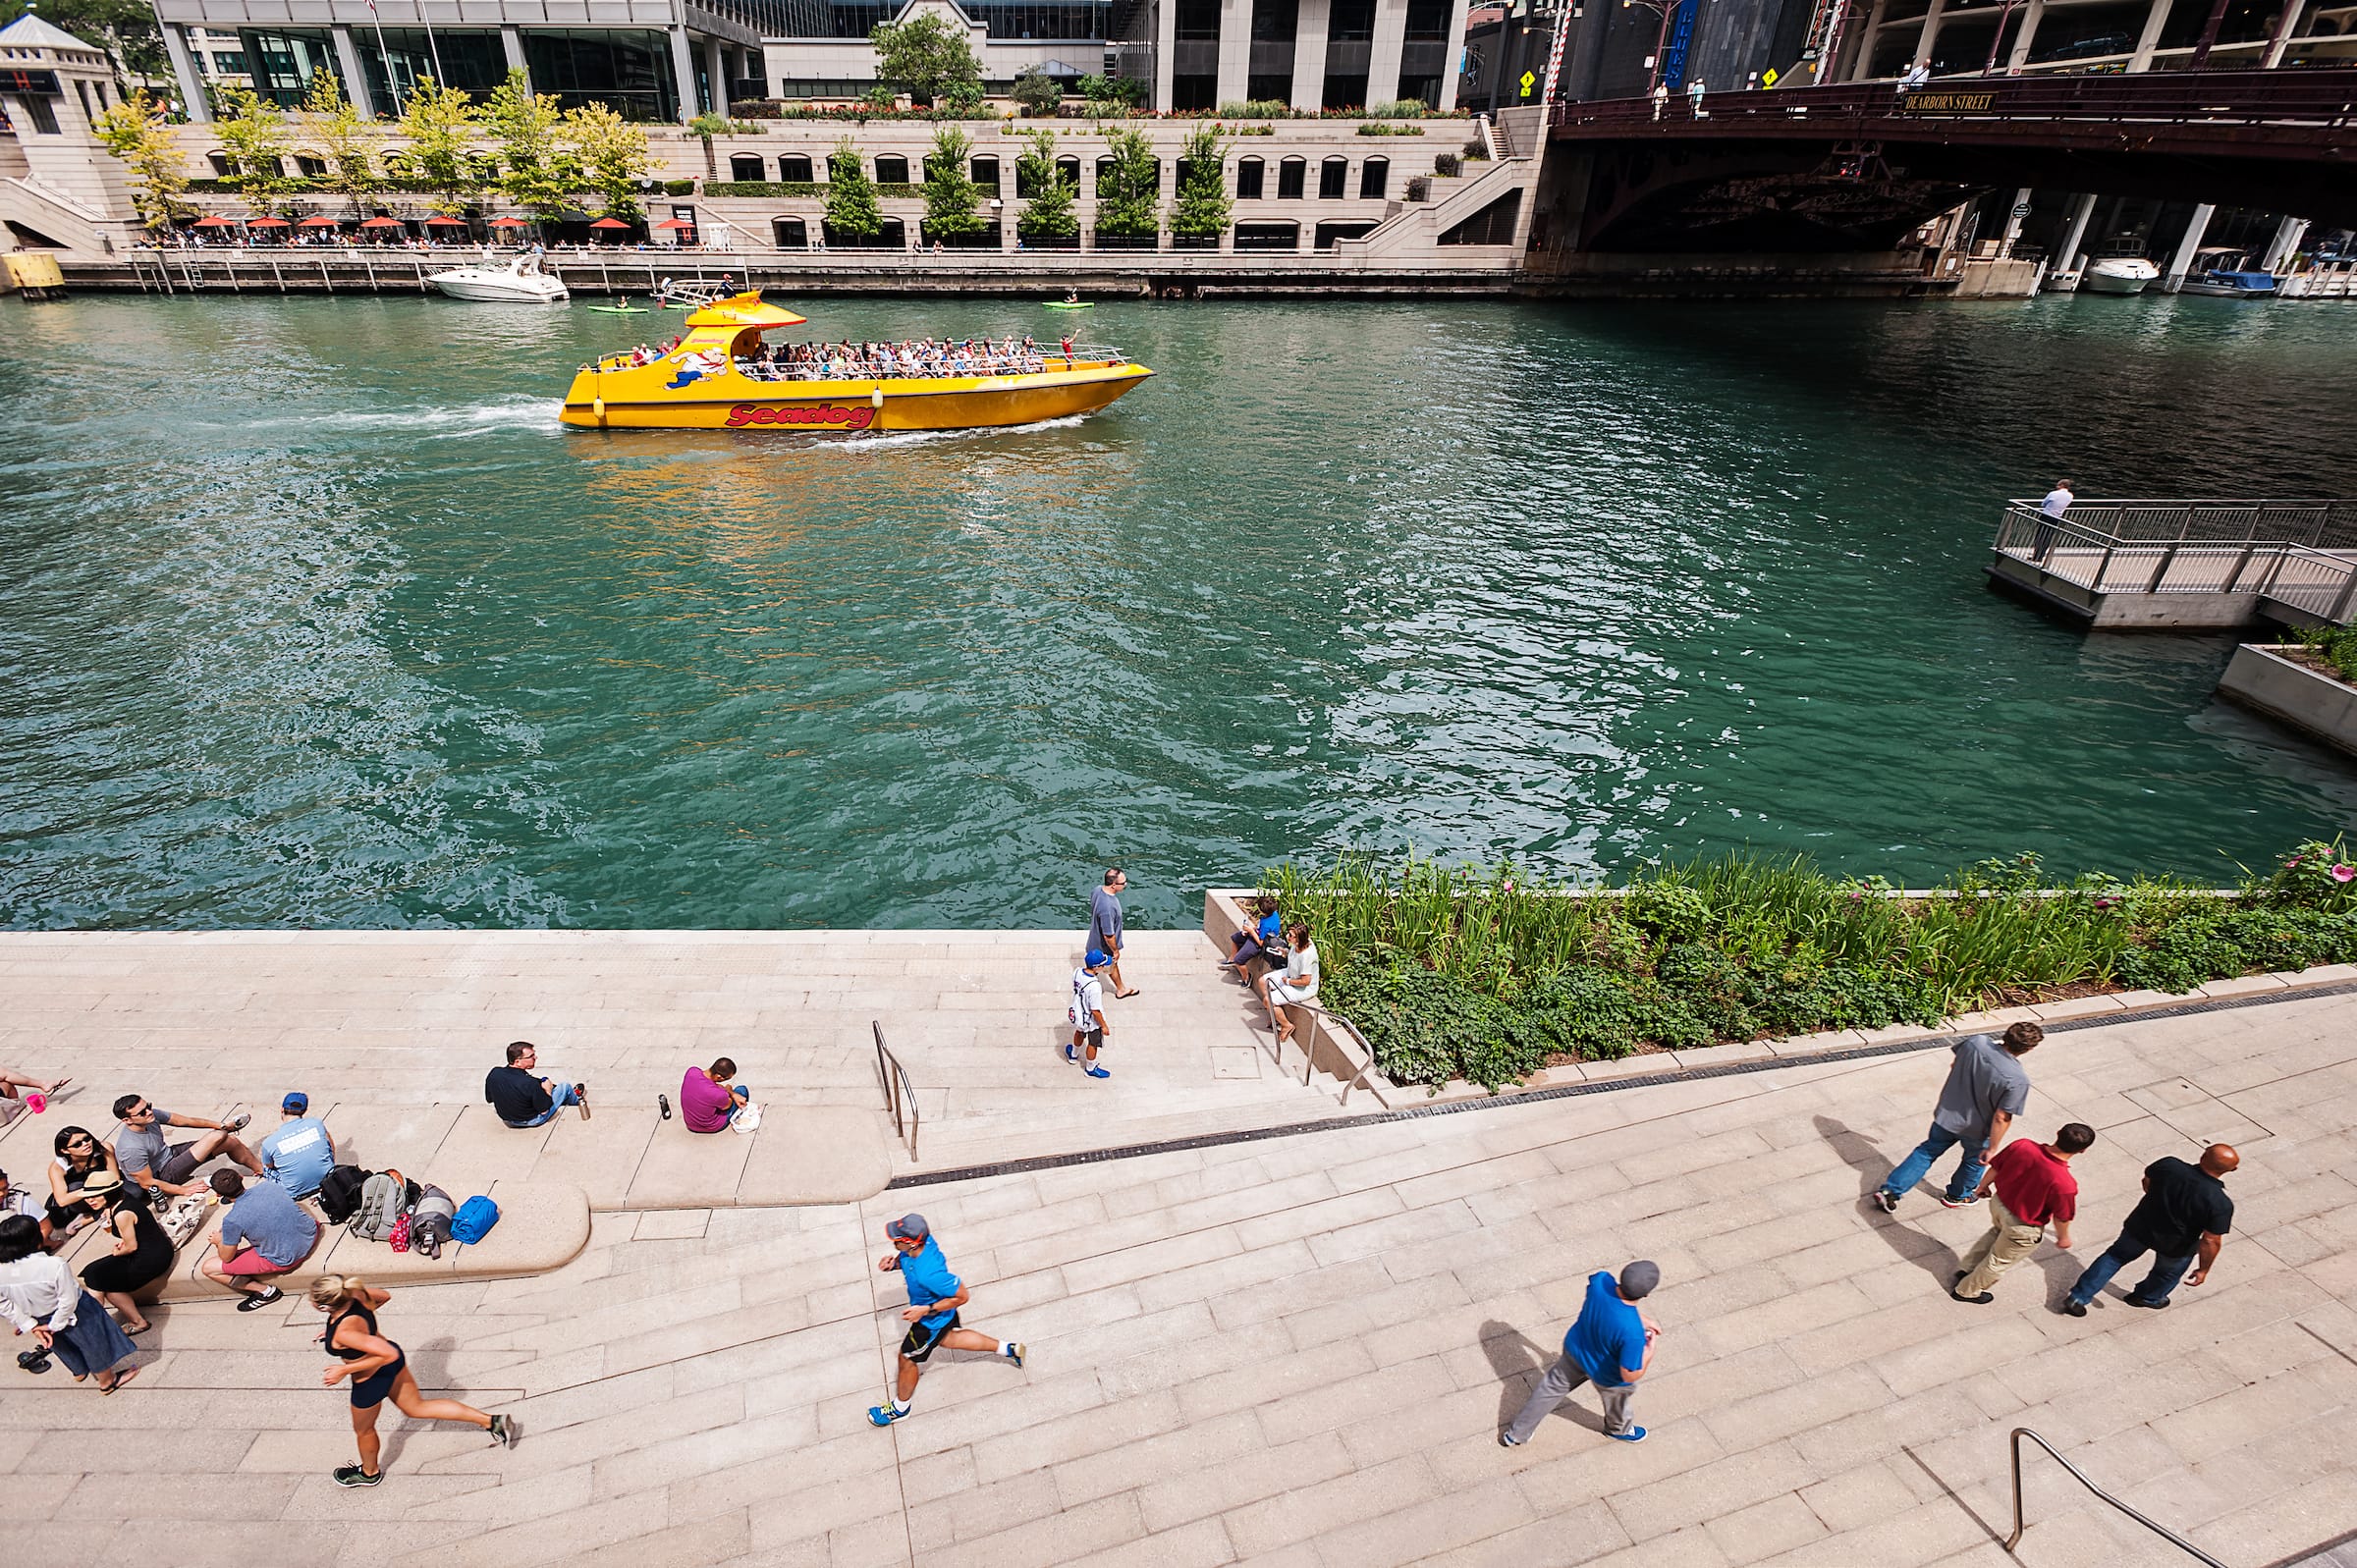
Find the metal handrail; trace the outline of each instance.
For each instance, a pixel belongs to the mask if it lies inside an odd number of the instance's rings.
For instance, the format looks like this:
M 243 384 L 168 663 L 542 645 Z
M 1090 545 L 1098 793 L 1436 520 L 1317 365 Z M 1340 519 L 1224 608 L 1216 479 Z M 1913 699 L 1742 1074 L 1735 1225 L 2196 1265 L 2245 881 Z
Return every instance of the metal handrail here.
M 2012 1428 L 2010 1438 L 2012 1492 L 2014 1521 L 2012 1533 L 2001 1544 L 2008 1553 L 2013 1553 L 2025 1531 L 2021 1440 L 2026 1436 L 2041 1447 L 2097 1497 L 2195 1557 L 2209 1568 L 2227 1568 L 2224 1564 L 2180 1536 L 2102 1489 L 2040 1434 L 2025 1427 Z
M 895 1126 L 896 1135 L 906 1138 L 911 1161 L 918 1159 L 918 1137 L 921 1114 L 910 1079 L 897 1056 L 886 1045 L 879 1021 L 871 1020 L 879 1077 Z
M 2026 502 L 2009 503 L 1992 547 L 2000 554 L 2023 559 L 2050 576 L 2098 592 L 2169 593 L 2247 593 L 2277 600 L 2335 622 L 2346 622 L 2357 603 L 2357 558 L 2306 541 L 2256 536 L 2251 530 L 2209 537 L 2191 536 L 2189 519 L 2176 536 L 2122 535 L 2076 514 L 2051 518 Z M 2319 518 L 2315 533 L 2332 532 L 2330 518 Z M 2314 503 L 2311 512 L 2343 504 Z
M 1370 1079 L 1377 1070 L 1374 1049 L 1355 1024 L 1344 1015 L 1331 1011 L 1313 1000 L 1292 1004 L 1304 1007 L 1322 1020 L 1338 1025 L 1353 1040 L 1364 1054 L 1364 1060 L 1353 1077 L 1343 1083 L 1340 1103 L 1345 1107 L 1350 1089 L 1363 1087 L 1385 1110 L 1391 1108 L 1382 1093 Z M 1308 1087 L 1314 1072 L 1314 1054 L 1305 1051 L 1304 1087 Z

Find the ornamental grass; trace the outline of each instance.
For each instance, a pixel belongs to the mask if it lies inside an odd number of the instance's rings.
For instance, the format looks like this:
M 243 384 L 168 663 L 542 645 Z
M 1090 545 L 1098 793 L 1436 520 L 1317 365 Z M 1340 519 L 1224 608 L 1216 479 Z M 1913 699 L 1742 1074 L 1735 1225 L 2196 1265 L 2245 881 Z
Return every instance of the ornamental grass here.
M 1617 888 L 1581 888 L 1511 866 L 1485 868 L 1347 855 L 1327 868 L 1272 867 L 1260 886 L 1310 926 L 1322 959 L 1323 1002 L 1360 1027 L 1393 1082 L 1438 1085 L 1459 1077 L 1497 1089 L 1553 1063 L 1839 1028 L 1924 1023 L 1982 1008 L 2132 987 L 2183 992 L 2210 979 L 2357 960 L 2357 865 L 2340 840 L 2304 843 L 2228 891 L 2167 878 L 2118 879 L 2100 873 L 2050 881 L 2036 855 L 1976 863 L 1937 887 L 1901 892 L 1881 879 L 1837 880 L 1808 861 L 1737 854 L 1649 868 Z

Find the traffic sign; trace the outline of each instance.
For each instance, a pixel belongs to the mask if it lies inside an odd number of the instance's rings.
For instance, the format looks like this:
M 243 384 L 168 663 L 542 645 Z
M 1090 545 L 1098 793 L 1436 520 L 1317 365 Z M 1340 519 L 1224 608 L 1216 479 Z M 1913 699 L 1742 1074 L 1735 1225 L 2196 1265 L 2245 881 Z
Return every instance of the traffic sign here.
M 1528 97 L 1536 84 L 1538 79 L 1532 71 L 1526 70 L 1519 79 L 1520 96 Z

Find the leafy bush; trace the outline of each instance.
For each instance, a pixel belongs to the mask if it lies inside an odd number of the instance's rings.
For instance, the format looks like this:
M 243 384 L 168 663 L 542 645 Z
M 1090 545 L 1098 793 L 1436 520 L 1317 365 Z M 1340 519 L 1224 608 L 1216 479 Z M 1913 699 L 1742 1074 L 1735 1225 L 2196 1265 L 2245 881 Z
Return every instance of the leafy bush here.
M 680 196 L 692 193 L 695 182 L 691 179 L 676 179 L 663 182 L 662 189 L 667 195 Z
M 2324 626 L 2301 628 L 2294 633 L 2297 643 L 2322 661 L 2344 681 L 2357 683 L 2357 627 Z
M 751 197 L 809 197 L 822 195 L 827 188 L 820 182 L 792 182 L 750 181 L 707 183 L 703 191 L 707 196 Z
M 1363 124 L 1357 128 L 1357 135 L 1364 136 L 1408 135 L 1419 136 L 1425 134 L 1422 126 L 1398 124 Z
M 1429 112 L 1428 105 L 1420 99 L 1400 99 L 1372 103 L 1366 107 L 1366 114 L 1371 118 L 1383 120 L 1398 120 L 1420 119 Z
M 1805 861 L 1736 857 L 1648 869 L 1613 894 L 1547 884 L 1509 866 L 1487 872 L 1412 859 L 1397 865 L 1350 856 L 1321 873 L 1274 867 L 1261 886 L 1312 928 L 1326 978 L 1323 1000 L 1359 1026 L 1394 1082 L 1439 1084 L 1457 1077 L 1498 1089 L 1557 1059 L 1608 1059 L 1646 1050 L 1916 1022 L 2093 985 L 2185 992 L 2210 979 L 2357 960 L 2357 865 L 2339 839 L 2302 844 L 2226 898 L 2215 890 L 2158 878 L 2125 883 L 2096 872 L 2056 884 L 2032 854 L 1966 867 L 1942 887 L 1903 894 L 1880 880 L 1836 881 Z
M 1460 175 L 1462 164 L 1459 154 L 1450 153 L 1436 154 L 1434 174 L 1438 177 L 1453 178 Z

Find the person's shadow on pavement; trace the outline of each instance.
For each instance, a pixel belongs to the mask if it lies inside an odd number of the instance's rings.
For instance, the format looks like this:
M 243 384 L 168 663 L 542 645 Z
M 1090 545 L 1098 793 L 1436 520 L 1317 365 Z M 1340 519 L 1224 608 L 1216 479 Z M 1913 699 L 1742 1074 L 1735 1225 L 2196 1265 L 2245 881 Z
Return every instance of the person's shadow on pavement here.
M 1956 1271 L 1961 1259 L 1946 1245 L 1884 1213 L 1871 1199 L 1895 1164 L 1873 1140 L 1834 1118 L 1819 1114 L 1812 1118 L 1819 1135 L 1857 1173 L 1859 1185 L 1857 1207 L 1867 1218 L 1871 1229 L 1900 1256 L 1946 1285 Z
M 1511 1325 L 1491 1320 L 1480 1326 L 1481 1345 L 1500 1382 L 1500 1404 L 1495 1427 L 1502 1432 L 1519 1411 L 1546 1371 L 1556 1359 L 1557 1351 L 1540 1346 Z M 1572 1397 L 1560 1405 L 1554 1415 L 1600 1433 L 1608 1430 L 1602 1414 L 1581 1407 L 1576 1389 Z

